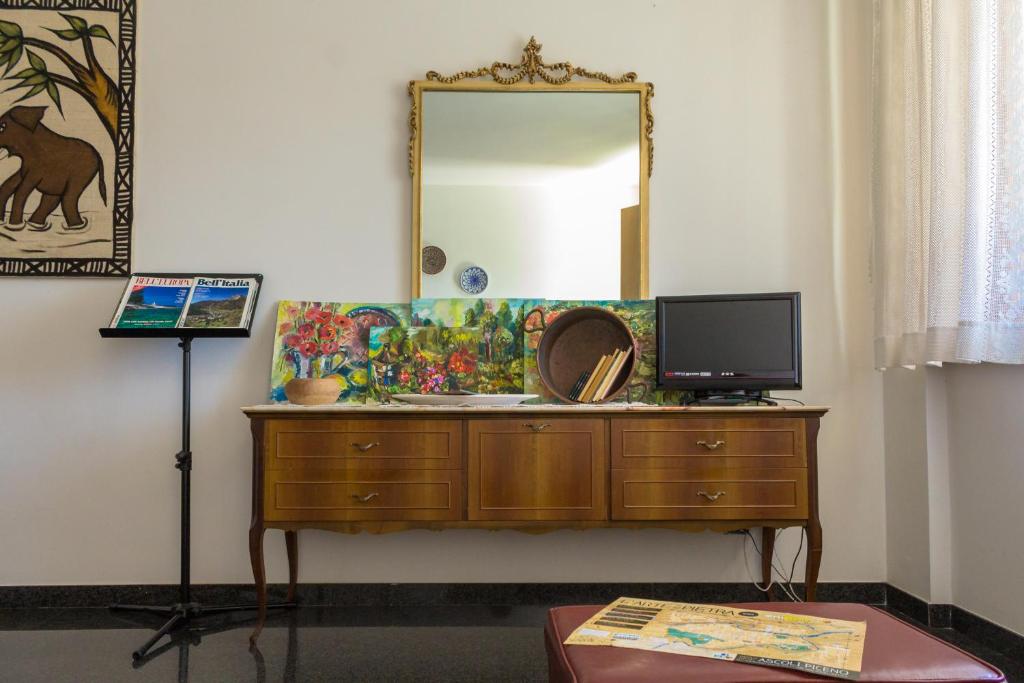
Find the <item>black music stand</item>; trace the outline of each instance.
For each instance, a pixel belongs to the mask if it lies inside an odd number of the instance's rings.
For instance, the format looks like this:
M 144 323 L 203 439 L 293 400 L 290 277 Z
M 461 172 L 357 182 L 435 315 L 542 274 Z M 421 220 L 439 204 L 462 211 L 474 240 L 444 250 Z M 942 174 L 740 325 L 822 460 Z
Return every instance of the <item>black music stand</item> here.
M 190 574 L 190 478 L 192 466 L 192 453 L 190 449 L 190 359 L 192 340 L 198 338 L 248 338 L 251 334 L 251 322 L 258 298 L 262 275 L 256 274 L 188 273 L 139 273 L 132 277 L 173 278 L 252 278 L 258 282 L 243 326 L 227 328 L 194 328 L 172 327 L 146 328 L 119 328 L 115 326 L 100 328 L 98 333 L 105 338 L 177 338 L 182 352 L 182 415 L 181 448 L 175 455 L 175 468 L 181 471 L 180 575 L 179 601 L 173 605 L 159 606 L 124 604 L 110 604 L 110 610 L 126 610 L 161 615 L 169 617 L 162 627 L 148 640 L 132 653 L 133 661 L 140 661 L 163 636 L 188 625 L 193 618 L 223 613 L 257 609 L 257 605 L 204 606 L 192 600 Z M 287 608 L 296 606 L 294 602 L 269 604 L 268 608 Z M 129 288 L 134 280 L 129 280 Z

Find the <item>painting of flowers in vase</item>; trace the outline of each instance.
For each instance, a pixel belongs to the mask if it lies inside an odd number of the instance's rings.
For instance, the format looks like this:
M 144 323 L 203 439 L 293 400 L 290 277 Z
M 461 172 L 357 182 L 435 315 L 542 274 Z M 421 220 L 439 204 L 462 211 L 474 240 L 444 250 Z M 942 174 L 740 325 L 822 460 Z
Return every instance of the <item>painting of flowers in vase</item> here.
M 284 386 L 293 378 L 335 378 L 342 387 L 339 403 L 364 403 L 368 394 L 368 367 L 371 330 L 375 327 L 408 325 L 410 321 L 410 304 L 388 304 L 280 301 L 278 309 L 271 380 L 270 400 L 275 402 L 286 401 Z
M 441 327 L 375 327 L 370 332 L 369 363 L 370 382 L 374 397 L 380 399 L 386 394 L 434 394 L 478 391 L 480 382 L 480 360 L 478 349 L 482 340 L 479 328 Z

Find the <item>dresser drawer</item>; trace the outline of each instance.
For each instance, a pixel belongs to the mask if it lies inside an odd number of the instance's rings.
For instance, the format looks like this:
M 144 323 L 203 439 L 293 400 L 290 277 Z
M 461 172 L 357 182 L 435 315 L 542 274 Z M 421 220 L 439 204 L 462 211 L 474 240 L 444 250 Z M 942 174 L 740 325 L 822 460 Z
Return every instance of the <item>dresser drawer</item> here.
M 807 470 L 802 468 L 782 469 L 759 468 L 747 470 L 731 470 L 725 476 L 713 477 L 694 476 L 678 470 L 612 470 L 612 520 L 726 520 L 803 519 L 808 512 Z
M 459 520 L 462 512 L 462 472 L 457 470 L 385 470 L 317 475 L 291 470 L 267 471 L 264 492 L 266 521 L 349 521 L 372 520 Z
M 607 520 L 607 458 L 604 420 L 598 419 L 546 419 L 541 416 L 525 416 L 519 419 L 471 420 L 468 426 L 468 519 L 473 520 Z
M 804 421 L 798 418 L 740 418 L 718 419 L 684 418 L 655 418 L 651 419 L 612 419 L 611 424 L 611 443 L 612 467 L 654 469 L 684 467 L 697 463 L 728 468 L 772 467 L 805 467 L 807 462 Z
M 428 420 L 406 419 L 380 420 L 272 420 L 267 423 L 267 469 L 337 470 L 372 469 L 461 469 L 461 422 L 457 420 Z

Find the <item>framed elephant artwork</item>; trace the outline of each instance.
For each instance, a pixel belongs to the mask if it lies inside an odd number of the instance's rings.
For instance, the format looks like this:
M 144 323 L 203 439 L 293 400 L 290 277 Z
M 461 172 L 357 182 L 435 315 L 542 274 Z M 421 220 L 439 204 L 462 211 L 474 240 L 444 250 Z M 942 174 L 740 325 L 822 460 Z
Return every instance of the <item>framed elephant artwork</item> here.
M 0 91 L 0 276 L 99 276 L 126 277 L 130 272 L 132 205 L 132 170 L 136 0 L 0 0 L 0 70 L 7 88 Z

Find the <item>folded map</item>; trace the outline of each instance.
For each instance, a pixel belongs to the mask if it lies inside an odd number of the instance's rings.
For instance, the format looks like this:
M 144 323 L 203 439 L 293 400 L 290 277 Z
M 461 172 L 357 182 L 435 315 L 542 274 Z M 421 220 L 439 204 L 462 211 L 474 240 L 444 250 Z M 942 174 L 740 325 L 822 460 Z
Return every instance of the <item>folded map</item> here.
M 575 630 L 564 642 L 568 645 L 612 646 L 709 658 L 764 666 L 781 667 L 844 680 L 857 680 L 860 671 L 867 623 L 829 619 L 789 613 L 743 609 L 712 605 L 680 603 L 622 597 L 602 610 Z

